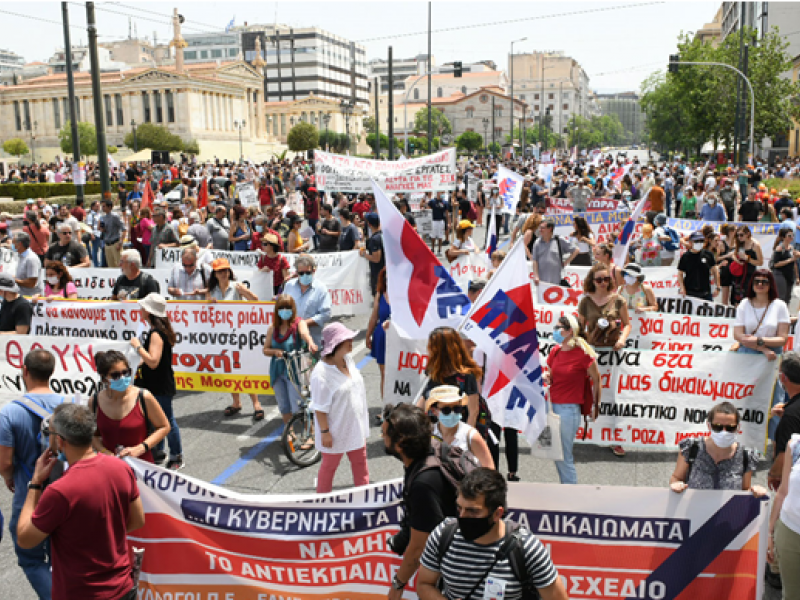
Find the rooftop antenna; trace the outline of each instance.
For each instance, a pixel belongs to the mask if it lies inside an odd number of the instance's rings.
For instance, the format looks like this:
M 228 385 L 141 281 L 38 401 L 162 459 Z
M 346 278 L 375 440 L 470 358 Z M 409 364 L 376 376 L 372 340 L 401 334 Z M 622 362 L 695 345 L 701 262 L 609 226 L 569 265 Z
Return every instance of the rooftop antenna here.
M 138 24 L 134 23 L 134 36 L 138 41 L 138 30 L 137 25 Z
M 132 28 L 131 19 L 129 16 L 129 29 L 128 38 L 129 40 L 132 39 L 132 31 L 131 26 Z

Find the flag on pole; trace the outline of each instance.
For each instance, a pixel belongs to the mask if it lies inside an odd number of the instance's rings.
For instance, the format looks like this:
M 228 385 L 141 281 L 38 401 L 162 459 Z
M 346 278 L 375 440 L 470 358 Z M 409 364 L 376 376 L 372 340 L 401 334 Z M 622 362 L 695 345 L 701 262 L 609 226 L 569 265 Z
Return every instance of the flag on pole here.
M 154 197 L 152 188 L 151 183 L 147 178 L 144 183 L 144 186 L 140 208 L 150 208 L 152 211 L 152 206 L 154 202 Z
M 495 207 L 492 207 L 490 219 L 488 224 L 487 237 L 486 252 L 490 259 L 492 254 L 496 251 L 498 242 L 497 233 Z
M 498 167 L 498 172 L 497 176 L 498 180 L 499 194 L 503 201 L 503 205 L 502 212 L 513 215 L 516 213 L 516 207 L 519 201 L 524 181 L 523 176 L 508 169 L 502 165 Z
M 372 185 L 381 222 L 386 261 L 388 294 L 392 310 L 392 320 L 403 332 L 405 336 L 414 339 L 424 339 L 438 326 L 458 327 L 469 310 L 470 304 L 469 299 L 418 234 L 409 224 L 373 179 Z
M 225 32 L 227 33 L 231 31 L 233 29 L 235 21 L 235 16 L 234 16 L 225 28 Z
M 461 331 L 486 353 L 483 391 L 492 412 L 493 419 L 498 425 L 522 431 L 530 443 L 535 442 L 546 425 L 546 413 L 542 382 L 542 375 L 532 289 L 530 283 L 523 238 L 520 238 L 509 253 L 466 316 Z
M 638 220 L 643 210 L 646 199 L 642 199 L 637 204 L 632 214 L 626 222 L 615 243 L 613 251 L 613 259 L 614 263 L 620 266 L 624 266 L 630 243 Z
M 203 178 L 198 195 L 198 208 L 203 208 L 207 207 L 208 203 L 208 182 L 206 178 Z

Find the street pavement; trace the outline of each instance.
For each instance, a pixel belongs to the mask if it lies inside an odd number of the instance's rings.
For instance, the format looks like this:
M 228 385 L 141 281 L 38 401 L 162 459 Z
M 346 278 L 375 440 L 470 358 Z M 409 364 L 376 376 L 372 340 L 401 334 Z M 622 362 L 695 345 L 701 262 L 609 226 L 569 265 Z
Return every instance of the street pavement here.
M 280 444 L 282 422 L 273 397 L 261 396 L 267 418 L 257 424 L 252 421 L 252 406 L 248 396 L 242 396 L 243 411 L 232 418 L 225 418 L 222 411 L 230 402 L 230 395 L 217 393 L 181 393 L 175 398 L 174 408 L 182 439 L 185 462 L 184 473 L 238 492 L 254 494 L 299 494 L 314 493 L 318 464 L 309 468 L 296 467 L 285 457 Z M 642 487 L 667 487 L 675 464 L 676 452 L 629 450 L 624 458 L 617 458 L 607 446 L 576 445 L 574 454 L 579 483 L 589 485 L 620 485 Z M 381 412 L 380 375 L 377 365 L 365 348 L 364 335 L 368 320 L 367 315 L 341 319 L 342 323 L 360 332 L 354 343 L 354 359 L 364 378 L 369 406 L 371 430 L 367 445 L 370 480 L 376 482 L 402 477 L 402 463 L 385 454 L 376 416 Z M 35 596 L 17 563 L 6 525 L 11 511 L 11 494 L 4 488 L 0 493 L 0 509 L 7 520 L 0 548 L 0 600 L 34 600 Z M 523 481 L 553 483 L 559 482 L 553 462 L 531 457 L 528 443 L 521 440 L 519 475 Z M 334 490 L 352 486 L 349 464 L 346 459 L 341 463 L 334 481 Z M 766 486 L 766 464 L 761 463 L 754 482 Z M 509 469 L 501 452 L 500 471 L 505 475 Z M 765 600 L 779 600 L 779 592 L 764 595 Z M 482 242 L 484 234 L 482 228 L 475 237 Z

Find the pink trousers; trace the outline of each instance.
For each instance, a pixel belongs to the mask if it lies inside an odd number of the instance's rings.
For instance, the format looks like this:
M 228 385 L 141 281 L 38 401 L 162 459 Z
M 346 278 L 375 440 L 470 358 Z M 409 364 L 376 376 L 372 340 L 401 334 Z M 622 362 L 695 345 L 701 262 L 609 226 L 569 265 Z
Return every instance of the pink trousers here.
M 322 454 L 322 460 L 319 472 L 317 478 L 317 493 L 326 493 L 332 491 L 333 481 L 335 473 L 343 456 L 343 453 L 326 453 Z M 366 446 L 357 449 L 346 453 L 350 462 L 355 487 L 364 486 L 369 484 L 369 476 L 366 451 Z

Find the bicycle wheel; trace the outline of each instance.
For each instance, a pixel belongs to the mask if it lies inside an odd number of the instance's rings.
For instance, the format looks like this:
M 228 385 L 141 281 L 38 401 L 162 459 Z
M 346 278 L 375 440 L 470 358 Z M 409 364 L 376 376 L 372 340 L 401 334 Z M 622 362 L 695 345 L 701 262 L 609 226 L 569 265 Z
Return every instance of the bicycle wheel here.
M 295 414 L 284 429 L 281 440 L 287 458 L 293 463 L 302 467 L 308 467 L 321 460 L 321 454 L 314 445 L 314 430 L 313 421 L 304 410 Z

